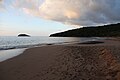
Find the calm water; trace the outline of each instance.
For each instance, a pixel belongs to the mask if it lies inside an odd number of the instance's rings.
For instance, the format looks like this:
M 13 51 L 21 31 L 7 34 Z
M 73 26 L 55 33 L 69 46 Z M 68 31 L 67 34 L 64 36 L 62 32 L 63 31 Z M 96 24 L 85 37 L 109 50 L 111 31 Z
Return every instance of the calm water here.
M 6 37 L 8 36 L 3 36 L 1 37 L 0 38 L 0 62 L 1 62 L 8 59 L 16 56 L 20 54 L 27 48 L 35 47 L 40 46 L 44 46 L 50 44 L 55 44 L 53 45 L 57 44 L 61 44 L 70 43 L 82 42 L 94 40 L 99 40 L 103 38 L 95 37 L 83 38 L 67 37 L 39 37 L 41 36 L 33 37 L 18 37 L 12 36 Z
M 8 36 L 10 37 L 4 36 L 6 37 L 0 37 L 0 50 L 4 50 L 13 49 L 25 48 L 37 46 L 45 45 L 50 44 L 54 44 L 67 43 L 78 42 L 82 42 L 92 40 L 97 40 L 101 38 L 95 38 L 97 37 L 89 38 L 91 37 L 87 38 L 79 38 L 71 37 L 73 38 L 67 37 L 39 37 L 41 36 L 35 37 L 20 37 Z

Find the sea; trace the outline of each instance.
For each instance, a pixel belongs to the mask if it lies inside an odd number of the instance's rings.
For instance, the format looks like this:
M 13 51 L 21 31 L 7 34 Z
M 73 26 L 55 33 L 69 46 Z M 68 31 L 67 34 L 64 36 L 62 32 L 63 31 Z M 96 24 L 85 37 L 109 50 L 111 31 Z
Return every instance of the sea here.
M 76 43 L 80 43 L 88 41 L 94 41 L 103 39 L 105 38 L 95 37 L 56 37 L 40 36 L 25 37 L 9 36 L 0 36 L 0 62 L 4 61 L 19 55 L 23 53 L 26 49 L 34 47 L 40 47 L 49 45 L 53 45 L 66 44 Z

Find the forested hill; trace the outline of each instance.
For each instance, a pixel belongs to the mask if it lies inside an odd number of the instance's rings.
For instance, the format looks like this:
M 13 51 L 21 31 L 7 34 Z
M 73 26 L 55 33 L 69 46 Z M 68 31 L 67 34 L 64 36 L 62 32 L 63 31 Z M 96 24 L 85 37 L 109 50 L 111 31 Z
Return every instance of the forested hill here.
M 63 32 L 52 34 L 51 33 L 50 37 L 120 37 L 120 23 L 116 24 L 114 24 L 101 26 L 95 27 L 85 27 L 77 29 L 70 30 Z

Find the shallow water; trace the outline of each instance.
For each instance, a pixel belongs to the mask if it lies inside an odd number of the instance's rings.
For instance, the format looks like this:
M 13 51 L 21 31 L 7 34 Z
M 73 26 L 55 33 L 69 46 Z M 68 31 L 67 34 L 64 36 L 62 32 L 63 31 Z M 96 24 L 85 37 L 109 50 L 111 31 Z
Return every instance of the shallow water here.
M 76 43 L 76 42 L 80 43 L 88 41 L 94 41 L 103 39 L 105 38 L 93 37 L 83 37 L 85 38 L 79 37 L 80 38 L 76 37 L 50 37 L 40 36 L 28 37 L 24 37 L 8 36 L 3 36 L 1 37 L 0 38 L 0 62 L 1 62 L 8 59 L 16 56 L 21 54 L 26 49 L 24 48 L 29 48 L 33 47 L 42 46 L 54 44 L 61 44 L 72 43 Z
M 0 51 L 0 62 L 4 61 L 11 58 L 19 55 L 24 52 L 25 49 L 11 49 L 9 50 L 4 50 Z

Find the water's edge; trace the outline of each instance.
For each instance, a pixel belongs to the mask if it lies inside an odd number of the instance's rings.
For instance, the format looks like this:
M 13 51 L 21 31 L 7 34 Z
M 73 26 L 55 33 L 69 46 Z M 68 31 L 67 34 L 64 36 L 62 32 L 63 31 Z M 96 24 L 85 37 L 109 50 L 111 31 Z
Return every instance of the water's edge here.
M 5 50 L 1 50 L 0 53 L 0 62 L 10 59 L 19 55 L 23 53 L 27 48 L 22 48 L 24 49 L 15 49 Z
M 37 47 L 41 47 L 50 45 L 54 45 L 65 44 L 70 44 L 72 42 L 66 42 L 62 43 L 52 43 L 40 45 L 36 45 L 28 47 L 29 46 L 24 47 L 11 49 L 12 48 L 5 50 L 7 49 L 3 50 L 0 50 L 0 62 L 2 62 L 12 58 L 18 56 L 23 53 L 24 53 L 25 50 L 31 48 Z
M 17 56 L 21 54 L 27 49 L 35 47 L 39 47 L 51 45 L 59 45 L 64 44 L 62 45 L 67 44 L 81 43 L 89 41 L 97 41 L 102 39 L 103 41 L 102 37 L 101 39 L 97 38 L 92 38 L 94 39 L 90 39 L 83 41 L 79 42 L 79 40 L 75 41 L 75 40 L 68 42 L 67 41 L 63 42 L 52 43 L 48 43 L 44 44 L 46 43 L 42 44 L 30 45 L 19 46 L 18 48 L 18 46 L 16 47 L 7 48 L 3 49 L 5 48 L 1 49 L 0 50 L 0 62 L 2 62 L 6 60 L 10 59 Z

